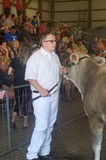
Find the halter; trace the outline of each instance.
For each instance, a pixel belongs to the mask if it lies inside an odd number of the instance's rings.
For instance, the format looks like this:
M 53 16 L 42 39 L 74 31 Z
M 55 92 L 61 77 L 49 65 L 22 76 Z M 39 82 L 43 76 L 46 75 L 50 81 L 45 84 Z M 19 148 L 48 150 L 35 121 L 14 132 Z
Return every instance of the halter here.
M 67 64 L 67 67 L 70 67 L 76 65 L 76 63 L 72 62 L 68 61 L 70 62 L 67 62 L 66 66 Z M 80 58 L 79 57 L 79 62 L 77 64 L 82 60 L 86 58 L 91 58 L 87 56 L 85 56 Z

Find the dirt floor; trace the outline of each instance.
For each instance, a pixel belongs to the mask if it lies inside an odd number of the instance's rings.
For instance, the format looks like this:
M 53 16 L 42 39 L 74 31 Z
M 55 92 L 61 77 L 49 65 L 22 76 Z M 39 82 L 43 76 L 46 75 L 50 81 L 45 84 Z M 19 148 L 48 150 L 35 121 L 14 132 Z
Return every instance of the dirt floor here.
M 52 149 L 52 154 L 54 155 L 55 159 L 56 160 L 93 160 L 93 153 L 91 148 L 91 144 L 90 131 L 87 118 L 86 116 L 83 116 L 66 124 L 65 125 L 61 125 L 60 128 L 54 130 L 53 134 Z M 0 158 L 0 160 L 25 160 L 25 156 L 27 151 L 27 145 L 25 145 L 10 153 Z M 104 140 L 103 140 L 101 156 L 101 160 L 106 160 L 106 153 L 105 149 L 106 143 L 106 136 L 104 136 Z M 78 104 L 82 105 L 82 102 L 80 96 L 78 99 L 73 102 L 74 106 Z M 106 134 L 106 129 L 104 129 L 104 135 Z M 67 103 L 64 103 L 68 108 Z M 68 113 L 67 114 L 68 116 Z

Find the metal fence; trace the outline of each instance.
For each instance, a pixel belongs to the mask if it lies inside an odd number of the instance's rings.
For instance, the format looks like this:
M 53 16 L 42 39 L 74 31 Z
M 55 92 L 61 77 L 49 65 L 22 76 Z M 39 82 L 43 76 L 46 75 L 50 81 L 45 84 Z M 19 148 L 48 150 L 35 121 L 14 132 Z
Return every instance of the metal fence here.
M 28 106 L 27 110 L 30 127 L 23 129 L 23 117 L 20 113 L 16 120 L 17 128 L 15 129 L 11 127 L 11 118 L 13 110 L 13 99 L 9 99 L 8 90 L 6 90 L 6 98 L 4 99 L 0 99 L 0 156 L 1 156 L 23 145 L 28 143 L 31 137 L 34 125 L 34 117 L 32 107 L 31 100 L 30 98 L 27 102 L 29 104 L 25 105 Z M 55 126 L 57 129 L 63 125 L 64 125 L 84 116 L 85 116 L 84 109 L 83 111 L 82 104 L 79 92 L 76 93 L 77 99 L 71 102 L 66 102 L 62 100 L 60 95 L 59 106 L 59 110 L 56 124 L 55 125 Z M 23 100 L 25 97 L 29 97 L 31 98 L 31 92 L 27 92 L 26 86 L 27 88 L 28 86 L 29 85 L 25 85 L 23 86 L 19 86 L 14 88 L 14 89 L 21 90 L 22 93 L 18 92 L 18 99 L 21 100 L 21 104 L 20 102 L 18 107 L 22 109 L 23 105 Z M 24 93 L 23 90 L 22 90 L 24 87 Z

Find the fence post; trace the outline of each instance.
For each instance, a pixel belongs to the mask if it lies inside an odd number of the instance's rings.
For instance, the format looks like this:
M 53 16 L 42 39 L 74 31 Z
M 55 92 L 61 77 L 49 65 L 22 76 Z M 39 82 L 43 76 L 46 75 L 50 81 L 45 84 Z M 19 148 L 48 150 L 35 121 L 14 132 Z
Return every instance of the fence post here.
M 9 150 L 11 150 L 11 138 L 10 133 L 11 131 L 10 126 L 11 128 L 10 123 L 10 114 L 9 103 L 9 99 L 8 88 L 6 91 L 6 106 L 7 116 L 7 120 L 8 134 L 8 142 Z

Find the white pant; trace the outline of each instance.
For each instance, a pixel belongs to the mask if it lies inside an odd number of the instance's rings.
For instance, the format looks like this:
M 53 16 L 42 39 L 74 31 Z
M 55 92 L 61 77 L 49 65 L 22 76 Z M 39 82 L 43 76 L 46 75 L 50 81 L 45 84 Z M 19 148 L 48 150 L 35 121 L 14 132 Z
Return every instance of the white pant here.
M 38 154 L 44 156 L 44 155 L 48 155 L 50 152 L 50 144 L 52 140 L 51 132 L 52 132 L 55 121 L 56 121 L 58 108 L 58 92 L 56 92 L 50 96 L 46 97 L 42 97 L 34 101 L 33 102 L 34 113 L 36 120 L 36 121 L 31 140 L 31 142 L 28 148 L 27 159 L 29 159 L 29 160 L 34 158 L 38 158 Z M 33 97 L 35 97 L 35 93 L 33 93 Z

